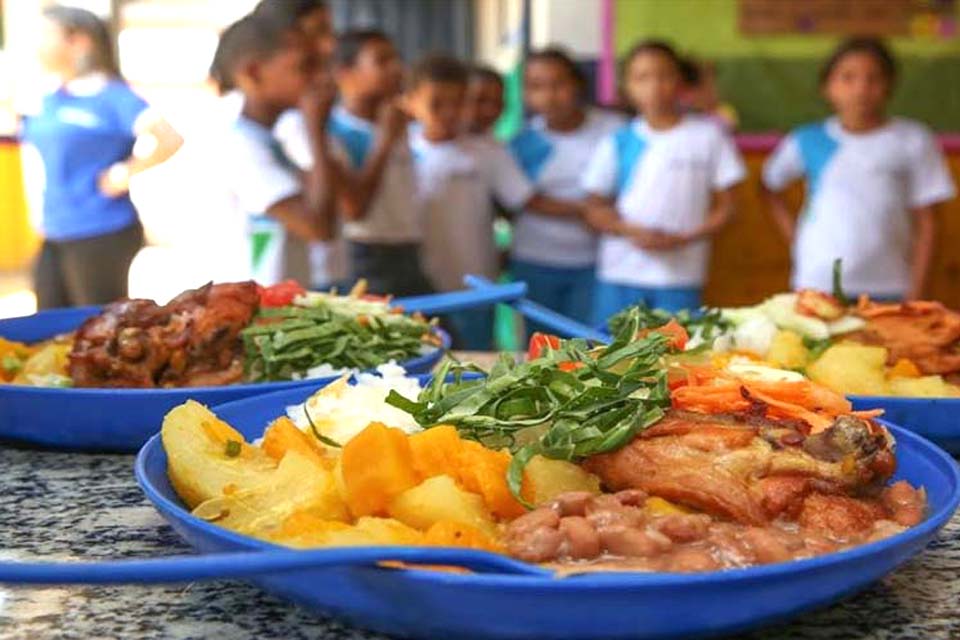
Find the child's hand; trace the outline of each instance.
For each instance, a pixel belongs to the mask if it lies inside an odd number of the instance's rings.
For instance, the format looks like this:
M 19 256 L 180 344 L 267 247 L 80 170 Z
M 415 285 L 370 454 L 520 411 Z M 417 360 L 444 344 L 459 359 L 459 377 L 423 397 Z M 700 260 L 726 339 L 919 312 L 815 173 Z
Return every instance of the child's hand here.
M 337 88 L 331 76 L 325 75 L 310 84 L 300 101 L 300 109 L 308 126 L 315 127 L 317 132 L 322 132 L 326 130 L 328 121 L 337 97 Z
M 588 204 L 583 207 L 582 218 L 588 227 L 597 232 L 612 232 L 619 221 L 619 217 L 614 207 L 606 204 Z
M 641 228 L 638 227 L 631 235 L 634 245 L 645 250 L 656 251 L 664 251 L 678 248 L 688 243 L 689 239 L 684 234 L 674 234 L 656 230 Z
M 109 198 L 116 198 L 122 196 L 129 191 L 130 167 L 126 162 L 117 162 L 98 176 L 98 188 L 103 195 Z
M 385 139 L 391 142 L 395 141 L 402 136 L 405 131 L 409 121 L 408 117 L 401 107 L 399 99 L 394 99 L 384 103 L 380 109 L 378 116 L 378 125 Z

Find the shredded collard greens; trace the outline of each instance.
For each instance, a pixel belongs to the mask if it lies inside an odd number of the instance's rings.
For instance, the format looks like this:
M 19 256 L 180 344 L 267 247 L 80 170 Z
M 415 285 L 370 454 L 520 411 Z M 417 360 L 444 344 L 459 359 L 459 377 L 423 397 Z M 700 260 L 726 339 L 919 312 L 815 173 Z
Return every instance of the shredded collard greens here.
M 254 382 L 289 380 L 304 376 L 311 368 L 326 364 L 337 369 L 369 369 L 393 360 L 403 361 L 420 355 L 433 327 L 421 318 L 396 313 L 382 314 L 359 314 L 343 312 L 332 305 L 318 304 L 311 307 L 291 306 L 261 309 L 254 323 L 241 333 L 245 352 L 245 371 L 247 379 Z
M 705 307 L 698 310 L 683 310 L 673 313 L 660 309 L 649 308 L 645 303 L 640 303 L 616 314 L 609 319 L 607 325 L 611 335 L 617 335 L 625 324 L 631 322 L 631 318 L 636 314 L 639 318 L 640 329 L 653 329 L 667 324 L 670 320 L 674 320 L 684 328 L 691 337 L 698 335 L 708 346 L 712 340 L 733 327 L 733 322 L 723 317 L 722 309 Z
M 463 375 L 477 368 L 447 360 L 415 402 L 391 391 L 386 402 L 411 414 L 423 428 L 446 424 L 456 427 L 461 436 L 480 442 L 491 449 L 508 448 L 513 454 L 507 480 L 511 491 L 520 502 L 523 469 L 535 455 L 561 460 L 572 461 L 621 448 L 642 431 L 661 419 L 670 402 L 663 359 L 670 349 L 668 338 L 655 332 L 637 340 L 637 333 L 643 329 L 641 311 L 634 307 L 620 321 L 612 344 L 592 350 L 584 340 L 561 341 L 559 349 L 549 349 L 536 360 L 519 363 L 505 353 L 485 379 L 464 379 Z

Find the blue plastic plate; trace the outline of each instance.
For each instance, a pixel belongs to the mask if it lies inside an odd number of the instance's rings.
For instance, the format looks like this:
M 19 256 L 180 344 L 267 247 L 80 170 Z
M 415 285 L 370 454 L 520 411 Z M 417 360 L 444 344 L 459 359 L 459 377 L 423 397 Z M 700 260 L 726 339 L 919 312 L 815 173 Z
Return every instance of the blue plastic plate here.
M 0 384 L 0 438 L 56 449 L 135 452 L 157 431 L 166 412 L 190 398 L 211 406 L 284 389 L 313 388 L 336 379 L 336 377 L 296 381 L 169 389 L 102 389 L 44 388 Z M 15 341 L 34 343 L 74 330 L 87 318 L 99 313 L 99 306 L 45 311 L 29 316 L 0 320 L 0 336 Z M 450 346 L 450 336 L 438 329 L 442 342 L 442 348 L 432 348 L 423 355 L 400 364 L 410 373 L 427 373 L 436 365 Z
M 890 427 L 898 442 L 899 469 L 896 477 L 927 488 L 930 514 L 923 523 L 889 539 L 813 559 L 760 567 L 699 574 L 596 574 L 563 579 L 549 577 L 495 574 L 454 574 L 415 570 L 401 571 L 359 567 L 290 571 L 254 579 L 263 589 L 324 615 L 333 616 L 360 627 L 394 635 L 421 638 L 507 639 L 512 638 L 600 639 L 685 637 L 731 633 L 775 623 L 859 591 L 923 550 L 960 504 L 960 469 L 946 454 L 917 435 L 896 427 Z M 166 473 L 167 460 L 159 436 L 154 436 L 138 455 L 135 474 L 145 494 L 179 534 L 201 553 L 267 550 L 275 546 L 221 528 L 190 515 L 170 485 Z M 304 401 L 313 390 L 298 389 L 234 402 L 214 409 L 219 415 L 249 438 L 259 437 L 267 424 L 290 405 Z
M 960 398 L 921 398 L 882 396 L 862 396 L 850 395 L 850 399 L 855 409 L 873 409 L 880 408 L 885 410 L 884 418 L 929 440 L 953 455 L 960 455 Z

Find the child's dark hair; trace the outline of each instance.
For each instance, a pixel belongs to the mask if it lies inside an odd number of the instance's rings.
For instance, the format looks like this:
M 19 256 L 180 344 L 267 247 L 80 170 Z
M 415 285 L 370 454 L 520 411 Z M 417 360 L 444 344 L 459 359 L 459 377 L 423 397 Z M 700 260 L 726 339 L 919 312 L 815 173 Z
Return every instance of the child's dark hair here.
M 686 81 L 688 69 L 687 64 L 683 59 L 671 45 L 665 41 L 654 39 L 647 39 L 639 42 L 634 45 L 628 53 L 624 60 L 623 69 L 626 70 L 636 57 L 643 54 L 654 53 L 662 55 L 670 59 L 683 79 Z
M 333 64 L 338 67 L 353 67 L 356 63 L 359 56 L 364 47 L 375 42 L 391 42 L 390 38 L 382 31 L 374 29 L 363 29 L 361 30 L 350 30 L 338 35 L 333 55 Z
M 529 53 L 525 61 L 527 65 L 534 62 L 553 62 L 563 67 L 579 87 L 582 91 L 586 89 L 587 81 L 586 75 L 579 65 L 577 64 L 566 50 L 560 47 L 552 46 L 546 48 L 535 50 Z
M 222 95 L 236 87 L 235 78 L 237 68 L 246 60 L 264 60 L 281 50 L 287 45 L 287 39 L 295 30 L 289 27 L 284 27 L 278 22 L 263 19 L 252 14 L 244 17 L 227 27 L 221 34 L 210 70 L 210 74 Z
M 259 18 L 274 21 L 289 28 L 295 27 L 301 19 L 314 12 L 328 9 L 325 0 L 261 0 L 254 9 L 252 13 Z
M 491 67 L 484 65 L 472 65 L 468 71 L 468 81 L 488 81 L 498 85 L 502 91 L 505 87 L 504 80 L 501 74 Z
M 820 84 L 825 84 L 841 60 L 849 54 L 866 54 L 871 56 L 876 60 L 888 82 L 891 86 L 895 82 L 897 74 L 897 63 L 892 53 L 882 40 L 872 37 L 852 37 L 841 42 L 826 61 L 820 71 Z
M 87 36 L 92 44 L 90 59 L 85 61 L 85 65 L 90 68 L 77 69 L 81 72 L 100 71 L 119 78 L 120 72 L 115 57 L 109 29 L 106 23 L 93 13 L 85 9 L 73 7 L 55 5 L 44 9 L 42 13 L 43 17 L 58 25 L 62 30 L 69 34 L 81 33 Z
M 469 74 L 468 67 L 455 57 L 444 54 L 430 54 L 421 59 L 412 69 L 410 80 L 410 88 L 414 89 L 425 82 L 467 85 Z
M 697 87 L 701 82 L 702 78 L 702 74 L 699 63 L 695 59 L 688 57 L 684 57 L 680 59 L 680 70 L 682 79 L 685 84 L 691 87 Z

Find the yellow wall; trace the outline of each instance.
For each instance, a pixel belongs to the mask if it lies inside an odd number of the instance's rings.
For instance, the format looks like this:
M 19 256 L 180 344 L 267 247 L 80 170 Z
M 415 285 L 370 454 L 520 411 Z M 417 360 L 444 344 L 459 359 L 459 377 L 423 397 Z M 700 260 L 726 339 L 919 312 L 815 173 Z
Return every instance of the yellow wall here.
M 741 202 L 737 219 L 719 235 L 715 242 L 705 297 L 706 303 L 714 305 L 732 305 L 751 304 L 788 287 L 790 264 L 788 248 L 781 238 L 763 207 L 759 178 L 765 153 L 749 152 L 744 155 L 749 168 L 749 177 L 741 189 Z M 960 255 L 956 249 L 960 244 L 960 198 L 943 206 L 940 217 L 940 228 L 937 235 L 937 249 L 928 296 L 955 308 L 960 308 Z M 960 185 L 960 155 L 953 154 L 948 158 L 955 181 Z M 798 207 L 803 193 L 797 186 L 789 194 L 793 204 Z
M 3 201 L 0 205 L 0 227 L 3 231 L 0 235 L 0 269 L 18 269 L 28 265 L 40 243 L 29 223 L 27 206 L 24 195 L 19 147 L 13 142 L 0 142 L 0 197 Z

